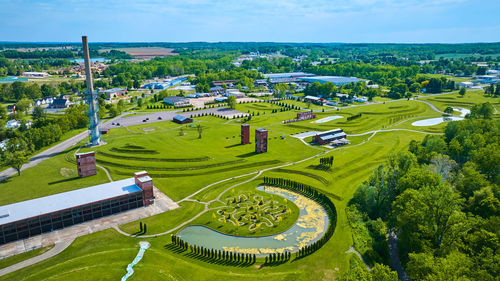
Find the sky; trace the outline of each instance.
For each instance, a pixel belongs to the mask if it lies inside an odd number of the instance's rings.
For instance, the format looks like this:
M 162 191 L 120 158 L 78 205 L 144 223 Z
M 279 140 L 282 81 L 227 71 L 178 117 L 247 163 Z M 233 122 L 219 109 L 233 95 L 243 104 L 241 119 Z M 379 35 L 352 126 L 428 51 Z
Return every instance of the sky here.
M 39 42 L 78 42 L 82 35 L 87 35 L 90 42 L 189 42 L 196 41 L 219 42 L 223 41 L 272 42 L 416 43 L 500 42 L 500 0 L 230 0 L 55 0 L 0 0 L 0 41 Z

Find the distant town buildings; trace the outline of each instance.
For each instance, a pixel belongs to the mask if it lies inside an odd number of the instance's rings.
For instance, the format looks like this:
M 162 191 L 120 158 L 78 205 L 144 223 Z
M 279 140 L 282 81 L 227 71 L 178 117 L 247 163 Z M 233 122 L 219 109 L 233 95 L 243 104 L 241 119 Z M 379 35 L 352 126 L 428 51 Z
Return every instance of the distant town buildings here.
M 43 72 L 25 72 L 20 76 L 30 78 L 45 78 L 51 75 L 47 74 L 49 73 Z
M 67 108 L 70 104 L 69 100 L 64 98 L 56 98 L 58 99 L 54 99 L 51 106 L 53 107 L 51 108 Z
M 272 84 L 284 83 L 301 82 L 300 78 L 311 77 L 316 76 L 313 74 L 301 72 L 294 72 L 292 73 L 278 73 L 264 74 L 264 78 Z
M 352 83 L 356 83 L 363 80 L 360 79 L 355 77 L 351 77 L 331 76 L 314 76 L 310 77 L 303 77 L 299 78 L 299 80 L 311 83 L 318 82 L 322 84 L 329 82 L 330 82 L 337 86 L 340 86 Z
M 107 100 L 109 100 L 116 97 L 123 96 L 127 94 L 127 89 L 121 88 L 114 88 L 112 89 L 111 89 L 99 91 L 99 94 L 103 94 L 105 95 Z
M 177 115 L 173 117 L 173 122 L 180 124 L 193 123 L 193 119 L 180 115 Z
M 11 120 L 8 120 L 6 123 L 6 128 L 9 128 L 13 129 L 18 128 L 21 124 L 21 122 L 17 120 L 13 120 L 15 119 Z
M 187 76 L 180 76 L 182 77 L 178 77 L 171 79 L 166 79 L 162 81 L 160 81 L 150 82 L 143 85 L 142 88 L 151 89 L 157 89 L 161 90 L 165 89 L 181 84 L 187 80 Z
M 176 107 L 182 107 L 189 106 L 190 104 L 189 99 L 184 97 L 174 96 L 168 96 L 163 99 L 163 101 L 165 104 L 172 105 Z

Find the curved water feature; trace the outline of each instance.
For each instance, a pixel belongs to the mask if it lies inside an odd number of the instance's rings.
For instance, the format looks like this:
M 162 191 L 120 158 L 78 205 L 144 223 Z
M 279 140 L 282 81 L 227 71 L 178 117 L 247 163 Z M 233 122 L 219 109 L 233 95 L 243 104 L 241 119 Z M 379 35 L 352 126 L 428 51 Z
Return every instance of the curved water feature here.
M 310 122 L 313 123 L 324 123 L 334 120 L 343 118 L 343 116 L 340 116 L 336 115 L 334 116 L 330 116 L 317 120 Z
M 139 241 L 140 249 L 137 255 L 133 261 L 127 267 L 127 273 L 122 277 L 121 281 L 125 281 L 134 273 L 133 266 L 137 264 L 142 258 L 145 251 L 150 247 L 150 243 L 149 242 L 141 241 L 140 243 Z
M 460 112 L 460 117 L 465 117 L 468 113 L 469 115 L 471 111 L 468 109 L 463 108 L 453 107 L 453 110 L 456 111 Z
M 433 118 L 421 120 L 416 121 L 412 123 L 412 126 L 432 126 L 437 125 L 444 122 L 453 121 L 459 121 L 465 119 L 462 117 L 453 116 L 449 117 L 443 117 Z
M 325 209 L 318 203 L 298 193 L 275 187 L 266 187 L 260 186 L 256 189 L 283 197 L 297 205 L 300 211 L 299 217 L 293 226 L 281 233 L 275 235 L 256 237 L 242 237 L 223 234 L 206 227 L 197 225 L 185 227 L 178 232 L 177 236 L 187 243 L 211 249 L 248 254 L 254 254 L 258 256 L 262 256 L 273 253 L 294 252 L 305 246 L 310 245 L 319 240 L 325 233 L 328 228 L 329 218 Z

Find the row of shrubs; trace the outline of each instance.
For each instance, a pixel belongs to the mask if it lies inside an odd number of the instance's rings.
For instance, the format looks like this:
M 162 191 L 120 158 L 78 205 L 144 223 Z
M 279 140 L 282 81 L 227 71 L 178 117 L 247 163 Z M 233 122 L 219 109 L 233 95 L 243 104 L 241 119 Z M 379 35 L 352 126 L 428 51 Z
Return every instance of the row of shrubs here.
M 273 170 L 275 172 L 287 173 L 296 174 L 302 175 L 308 177 L 315 179 L 319 181 L 325 185 L 329 185 L 329 181 L 323 177 L 315 174 L 303 171 L 286 169 L 280 169 L 282 168 Z
M 172 244 L 183 250 L 188 250 L 195 255 L 216 261 L 224 261 L 236 263 L 253 264 L 256 260 L 256 254 L 246 254 L 231 252 L 220 250 L 208 249 L 200 246 L 192 245 L 184 241 L 177 236 L 173 235 L 171 236 Z
M 169 109 L 174 108 L 173 106 L 169 106 L 162 104 L 164 105 L 149 105 L 148 104 L 147 109 Z
M 348 122 L 349 121 L 350 121 L 358 118 L 362 116 L 362 115 L 360 112 L 359 114 L 353 115 L 346 118 Z

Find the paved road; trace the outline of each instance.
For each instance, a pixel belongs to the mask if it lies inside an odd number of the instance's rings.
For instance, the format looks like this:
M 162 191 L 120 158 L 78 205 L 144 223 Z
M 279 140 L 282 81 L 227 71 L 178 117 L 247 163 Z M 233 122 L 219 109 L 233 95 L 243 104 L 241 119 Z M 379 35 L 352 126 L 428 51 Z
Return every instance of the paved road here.
M 73 146 L 82 140 L 88 137 L 88 131 L 85 131 L 62 142 L 36 155 L 29 159 L 29 163 L 23 165 L 22 170 L 33 167 L 37 165 L 41 162 L 51 157 L 56 155 L 69 148 Z M 9 168 L 0 172 L 0 181 L 5 179 L 18 173 L 13 168 Z
M 388 235 L 388 242 L 390 257 L 391 262 L 393 267 L 396 271 L 398 275 L 400 280 L 405 281 L 411 281 L 411 280 L 407 274 L 402 266 L 399 258 L 398 247 L 398 242 L 397 237 L 394 231 L 395 230 L 390 230 L 389 234 Z
M 177 111 L 162 111 L 149 114 L 143 114 L 139 112 L 135 115 L 130 113 L 124 114 L 114 119 L 107 122 L 101 127 L 105 128 L 109 128 L 118 127 L 117 123 L 121 124 L 118 126 L 129 126 L 141 124 L 146 124 L 172 120 L 174 116 L 181 115 L 186 117 L 190 117 L 191 115 L 204 114 L 211 114 L 227 116 L 231 118 L 235 115 L 239 116 L 242 115 L 247 115 L 249 114 L 240 111 L 234 110 L 224 107 L 219 107 L 215 108 L 211 108 L 187 112 Z
M 37 263 L 52 257 L 60 253 L 68 247 L 74 241 L 74 237 L 73 239 L 65 240 L 59 243 L 56 243 L 54 247 L 48 251 L 40 255 L 36 256 L 32 258 L 18 263 L 2 269 L 0 269 L 0 276 L 2 276 L 18 270 Z

